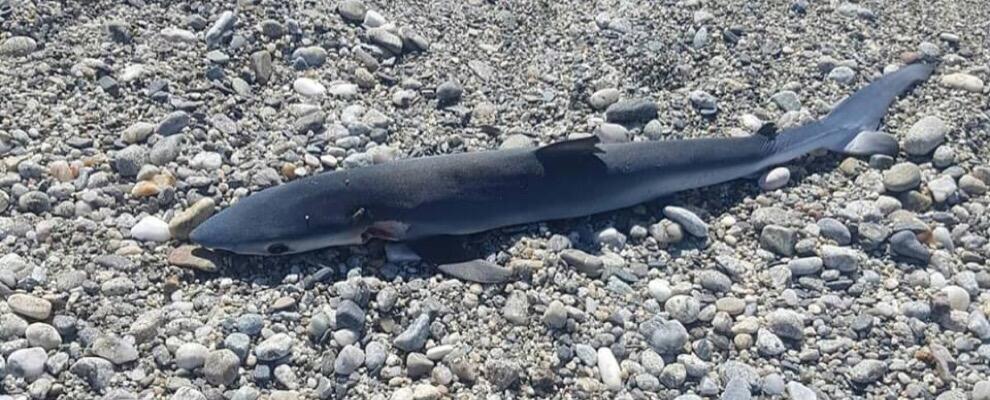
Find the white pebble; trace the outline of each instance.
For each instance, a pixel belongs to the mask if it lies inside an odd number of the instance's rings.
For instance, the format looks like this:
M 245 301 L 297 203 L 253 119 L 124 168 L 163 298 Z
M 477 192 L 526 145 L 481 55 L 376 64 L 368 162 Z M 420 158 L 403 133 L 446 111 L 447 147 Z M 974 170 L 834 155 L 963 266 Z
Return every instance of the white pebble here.
M 598 349 L 598 366 L 602 381 L 608 389 L 614 392 L 619 392 L 622 388 L 621 372 L 617 361 L 610 349 L 606 347 Z
M 309 97 L 322 97 L 326 92 L 326 88 L 321 84 L 313 79 L 305 78 L 299 78 L 294 81 L 293 87 L 295 91 L 304 96 Z
M 143 241 L 163 242 L 170 240 L 170 231 L 167 223 L 159 218 L 152 216 L 146 216 L 131 228 L 131 236 L 135 239 Z
M 769 191 L 778 189 L 788 184 L 790 177 L 790 170 L 784 167 L 779 167 L 770 171 L 762 176 L 759 181 L 759 186 L 764 190 Z

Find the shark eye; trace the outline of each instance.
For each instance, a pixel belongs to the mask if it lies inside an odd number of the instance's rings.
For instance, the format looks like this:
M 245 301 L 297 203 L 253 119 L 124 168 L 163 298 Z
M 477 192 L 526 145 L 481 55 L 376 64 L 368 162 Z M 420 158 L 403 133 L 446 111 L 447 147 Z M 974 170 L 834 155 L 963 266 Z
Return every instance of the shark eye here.
M 280 243 L 276 243 L 268 246 L 267 249 L 268 253 L 275 255 L 284 253 L 288 251 L 290 249 L 284 244 Z

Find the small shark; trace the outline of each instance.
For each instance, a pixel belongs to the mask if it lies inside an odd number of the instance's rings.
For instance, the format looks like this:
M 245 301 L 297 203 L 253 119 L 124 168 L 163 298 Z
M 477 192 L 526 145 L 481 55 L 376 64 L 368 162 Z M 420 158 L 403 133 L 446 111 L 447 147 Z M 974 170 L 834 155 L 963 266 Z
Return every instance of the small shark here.
M 360 245 L 372 239 L 406 243 L 426 260 L 437 262 L 443 272 L 468 280 L 490 282 L 504 281 L 512 273 L 487 261 L 465 259 L 447 239 L 504 227 L 548 220 L 574 218 L 629 207 L 681 191 L 739 179 L 822 148 L 850 155 L 897 154 L 898 144 L 894 137 L 877 131 L 890 104 L 931 75 L 935 65 L 923 62 L 908 65 L 881 77 L 842 101 L 828 116 L 820 120 L 769 135 L 602 144 L 596 136 L 567 140 L 532 149 L 509 149 L 424 157 L 320 174 L 270 188 L 246 197 L 201 224 L 189 235 L 192 241 L 208 248 L 253 255 L 285 255 L 333 246 Z

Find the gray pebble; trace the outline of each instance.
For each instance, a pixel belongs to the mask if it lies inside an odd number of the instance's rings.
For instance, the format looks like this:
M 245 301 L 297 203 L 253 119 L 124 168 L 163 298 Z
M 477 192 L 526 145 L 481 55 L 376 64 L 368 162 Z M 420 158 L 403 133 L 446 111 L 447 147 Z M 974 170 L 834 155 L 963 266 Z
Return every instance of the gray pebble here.
M 886 363 L 879 360 L 867 359 L 859 362 L 849 371 L 849 377 L 853 382 L 861 384 L 870 384 L 878 381 L 885 375 L 887 370 Z
M 143 147 L 139 145 L 131 145 L 115 153 L 114 164 L 116 170 L 121 176 L 128 177 L 132 177 L 137 176 L 142 166 L 148 163 L 148 151 Z
M 701 305 L 699 301 L 691 296 L 687 295 L 676 295 L 669 298 L 665 304 L 665 310 L 671 317 L 684 324 L 689 324 L 695 322 L 698 318 L 701 309 Z
M 191 119 L 189 113 L 179 110 L 181 111 L 175 111 L 165 116 L 158 124 L 156 128 L 157 133 L 164 136 L 168 136 L 176 134 L 182 131 L 190 123 Z
M 798 235 L 797 231 L 793 229 L 775 225 L 766 225 L 762 230 L 759 241 L 762 247 L 777 254 L 788 256 L 794 255 L 795 251 L 795 246 L 798 239 Z
M 688 338 L 688 334 L 681 322 L 674 320 L 670 321 L 659 319 L 653 319 L 640 325 L 640 330 L 646 337 L 653 350 L 660 354 L 666 355 L 679 353 L 687 342 Z
M 16 350 L 9 354 L 6 360 L 7 366 L 7 373 L 12 376 L 23 378 L 29 381 L 32 381 L 40 376 L 44 371 L 45 363 L 48 358 L 44 349 L 40 347 L 30 347 Z
M 257 345 L 255 349 L 255 354 L 260 361 L 267 362 L 276 361 L 285 358 L 292 352 L 293 340 L 291 336 L 283 333 L 278 333 L 268 338 Z
M 828 74 L 828 78 L 840 84 L 848 84 L 852 82 L 855 78 L 855 71 L 851 68 L 847 66 L 840 66 L 831 70 Z
M 604 268 L 604 264 L 601 258 L 597 257 L 576 249 L 569 249 L 561 251 L 560 258 L 569 266 L 591 277 L 596 277 L 600 276 Z
M 529 318 L 529 303 L 528 298 L 524 292 L 520 291 L 515 291 L 507 299 L 502 311 L 503 317 L 510 322 L 517 325 L 527 325 Z
M 618 89 L 612 88 L 606 88 L 594 92 L 589 98 L 589 103 L 595 110 L 602 110 L 617 102 L 621 94 Z
M 800 100 L 798 96 L 794 91 L 789 90 L 785 90 L 772 95 L 771 100 L 783 111 L 798 111 L 802 108 Z
M 849 248 L 829 245 L 822 247 L 821 255 L 826 268 L 834 269 L 844 273 L 855 272 L 858 268 L 860 256 L 855 250 Z
M 98 337 L 92 344 L 91 349 L 92 353 L 108 360 L 117 365 L 125 364 L 137 360 L 139 356 L 138 351 L 132 343 L 117 336 L 109 335 Z
M 336 359 L 334 367 L 335 372 L 340 375 L 349 375 L 355 371 L 363 365 L 365 361 L 365 355 L 361 348 L 353 345 L 348 345 L 341 350 Z
M 446 81 L 438 86 L 436 90 L 436 97 L 441 104 L 452 104 L 458 102 L 462 96 L 463 90 L 462 86 L 457 81 Z
M 803 276 L 816 274 L 820 272 L 824 264 L 822 258 L 818 257 L 808 257 L 795 259 L 788 262 L 787 266 L 790 270 L 793 276 Z
M 417 351 L 423 348 L 429 336 L 429 327 L 430 319 L 428 315 L 424 313 L 418 316 L 394 341 L 394 346 L 404 351 L 409 352 Z
M 892 234 L 889 239 L 891 253 L 922 262 L 927 264 L 931 256 L 930 252 L 926 246 L 920 242 L 912 231 L 905 230 Z
M 908 131 L 905 137 L 902 147 L 908 154 L 918 156 L 925 155 L 930 153 L 943 143 L 946 135 L 949 129 L 946 123 L 940 118 L 936 116 L 925 116 L 916 122 Z
M 435 363 L 429 359 L 426 355 L 414 352 L 409 354 L 406 359 L 406 368 L 408 376 L 414 379 L 420 377 L 429 375 L 432 371 L 435 365 Z
M 804 327 L 804 316 L 794 311 L 785 309 L 778 309 L 767 315 L 767 323 L 771 331 L 777 335 L 787 339 L 798 340 L 803 339 L 804 335 L 803 331 Z
M 606 114 L 606 121 L 614 123 L 622 123 L 647 122 L 657 117 L 657 104 L 651 100 L 645 99 L 632 99 L 619 101 L 607 107 Z
M 851 242 L 852 236 L 848 228 L 842 223 L 840 221 L 833 218 L 822 218 L 817 223 L 817 225 L 821 231 L 822 236 L 835 241 L 838 245 L 847 245 Z
M 111 362 L 101 358 L 95 357 L 82 357 L 69 368 L 71 373 L 83 379 L 93 390 L 98 392 L 108 387 L 114 374 L 114 368 Z
M 681 207 L 671 206 L 666 206 L 663 210 L 664 215 L 671 220 L 679 224 L 686 231 L 690 234 L 697 237 L 707 237 L 708 233 L 708 225 L 699 217 L 694 213 L 687 209 Z
M 205 377 L 208 382 L 214 385 L 229 385 L 233 383 L 237 380 L 241 358 L 235 353 L 229 349 L 213 350 L 206 356 L 203 371 Z
M 918 187 L 921 181 L 921 177 L 920 170 L 917 165 L 909 162 L 903 162 L 895 165 L 883 173 L 883 182 L 884 186 L 888 191 L 895 192 L 904 192 Z
M 343 0 L 337 5 L 337 10 L 347 21 L 352 22 L 360 23 L 364 21 L 367 9 L 363 2 L 359 0 Z

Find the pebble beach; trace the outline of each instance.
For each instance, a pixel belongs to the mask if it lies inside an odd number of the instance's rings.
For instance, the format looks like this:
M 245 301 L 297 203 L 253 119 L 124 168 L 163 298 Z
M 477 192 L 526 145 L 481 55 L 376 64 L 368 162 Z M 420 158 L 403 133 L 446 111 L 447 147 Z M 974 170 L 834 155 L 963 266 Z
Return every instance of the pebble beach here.
M 990 3 L 980 0 L 926 1 L 836 0 L 725 1 L 287 0 L 188 1 L 117 0 L 71 1 L 0 0 L 0 400 L 605 399 L 639 400 L 868 399 L 990 400 Z M 689 191 L 609 213 L 494 230 L 471 238 L 514 277 L 507 283 L 479 284 L 454 278 L 382 241 L 273 258 L 211 251 L 189 241 L 190 232 L 215 213 L 260 190 L 318 174 L 425 156 L 538 146 L 595 134 L 605 143 L 755 135 L 768 124 L 784 130 L 822 118 L 842 99 L 882 75 L 922 59 L 938 61 L 934 75 L 891 106 L 880 131 L 897 137 L 899 154 L 853 157 L 821 151 L 737 181 Z

